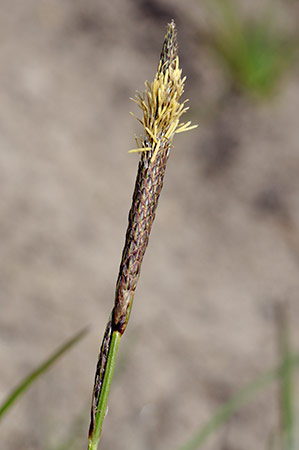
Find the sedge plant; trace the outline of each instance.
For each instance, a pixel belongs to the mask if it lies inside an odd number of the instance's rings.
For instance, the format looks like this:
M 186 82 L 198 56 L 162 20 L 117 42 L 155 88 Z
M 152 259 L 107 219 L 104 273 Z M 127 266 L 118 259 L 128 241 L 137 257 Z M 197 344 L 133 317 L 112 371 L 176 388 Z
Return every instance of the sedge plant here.
M 138 105 L 142 112 L 142 118 L 138 120 L 143 128 L 143 135 L 136 139 L 137 148 L 130 151 L 140 153 L 140 158 L 126 235 L 116 287 L 115 302 L 104 335 L 99 355 L 96 371 L 92 398 L 91 419 L 89 430 L 89 450 L 96 450 L 100 439 L 103 421 L 106 413 L 107 403 L 120 340 L 126 329 L 141 268 L 142 261 L 148 244 L 149 238 L 157 207 L 159 197 L 162 189 L 165 171 L 173 140 L 175 134 L 195 128 L 190 122 L 181 123 L 180 118 L 187 110 L 186 101 L 180 102 L 180 98 L 184 90 L 185 77 L 182 78 L 182 71 L 179 66 L 176 26 L 173 20 L 168 26 L 156 75 L 152 83 L 145 82 L 145 90 L 143 94 L 139 93 L 133 101 Z
M 152 84 L 145 82 L 145 92 L 137 95 L 134 101 L 140 108 L 144 117 L 137 119 L 141 124 L 145 134 L 136 140 L 138 148 L 130 151 L 140 153 L 140 158 L 127 231 L 116 287 L 115 302 L 104 334 L 97 365 L 92 399 L 91 418 L 88 450 L 96 450 L 100 439 L 119 343 L 127 325 L 145 251 L 147 247 L 151 229 L 154 219 L 160 193 L 163 185 L 164 173 L 175 133 L 186 131 L 196 127 L 188 122 L 184 124 L 179 122 L 181 115 L 187 110 L 186 101 L 178 102 L 183 92 L 185 79 L 179 66 L 175 23 L 172 21 L 168 26 L 163 46 L 157 73 Z M 203 448 L 207 440 L 238 411 L 275 381 L 280 382 L 281 450 L 295 450 L 297 446 L 295 429 L 294 386 L 293 373 L 299 365 L 299 354 L 291 351 L 284 311 L 280 310 L 278 315 L 279 319 L 281 363 L 275 368 L 263 373 L 238 392 L 215 412 L 209 420 L 187 441 L 176 450 L 194 450 Z M 84 336 L 87 330 L 82 330 L 65 343 L 42 364 L 22 380 L 0 405 L 0 420 L 38 378 L 42 375 L 61 357 Z M 73 446 L 74 434 L 72 430 L 69 440 L 58 449 L 68 449 Z

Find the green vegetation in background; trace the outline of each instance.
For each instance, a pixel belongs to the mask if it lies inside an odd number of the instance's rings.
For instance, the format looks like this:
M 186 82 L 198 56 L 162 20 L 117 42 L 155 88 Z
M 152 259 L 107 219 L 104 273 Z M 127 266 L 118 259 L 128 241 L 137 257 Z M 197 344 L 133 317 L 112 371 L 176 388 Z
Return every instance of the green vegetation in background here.
M 28 388 L 44 373 L 62 356 L 76 344 L 86 333 L 88 329 L 83 329 L 78 333 L 66 342 L 53 354 L 42 364 L 36 369 L 22 380 L 18 386 L 11 392 L 2 404 L 0 404 L 0 420 L 4 417 L 5 413 L 14 405 L 21 395 L 23 395 Z
M 230 420 L 232 416 L 250 401 L 254 399 L 257 394 L 264 391 L 270 384 L 277 380 L 282 380 L 286 373 L 294 370 L 299 364 L 299 354 L 294 354 L 296 355 L 290 356 L 278 367 L 262 374 L 234 395 L 228 402 L 221 406 L 218 410 L 195 435 L 177 450 L 196 450 L 203 447 L 209 437 L 215 434 L 220 427 L 224 425 Z M 280 450 L 291 450 L 292 447 L 285 447 Z
M 288 364 L 286 364 L 281 376 L 279 398 L 280 402 L 280 420 L 279 441 L 280 447 L 286 450 L 296 450 L 295 416 L 294 397 L 295 390 L 292 367 Z M 287 311 L 286 306 L 281 303 L 279 303 L 276 308 L 276 320 L 278 332 L 279 350 L 282 360 L 288 361 L 290 357 L 291 351 L 290 332 L 288 324 Z
M 195 435 L 177 450 L 196 450 L 202 448 L 208 438 L 215 434 L 220 427 L 225 425 L 231 418 L 238 411 L 250 401 L 254 399 L 258 393 L 262 392 L 271 384 L 275 381 L 279 381 L 279 397 L 278 406 L 280 418 L 280 427 L 274 438 L 270 448 L 274 448 L 278 450 L 297 450 L 298 448 L 296 441 L 296 423 L 294 401 L 294 394 L 295 390 L 294 381 L 294 374 L 295 370 L 299 364 L 299 354 L 293 354 L 289 334 L 286 305 L 282 303 L 278 303 L 275 308 L 276 318 L 276 323 L 278 331 L 278 339 L 280 358 L 280 365 L 276 368 L 264 373 L 251 382 L 237 393 L 227 402 L 218 409 L 218 410 Z
M 234 0 L 210 0 L 206 3 L 210 11 L 211 21 L 210 41 L 217 57 L 225 67 L 235 86 L 240 90 L 248 94 L 260 97 L 266 97 L 274 93 L 279 81 L 286 71 L 293 59 L 295 44 L 277 28 L 273 15 L 273 1 L 268 9 L 258 18 L 247 19 L 242 16 Z

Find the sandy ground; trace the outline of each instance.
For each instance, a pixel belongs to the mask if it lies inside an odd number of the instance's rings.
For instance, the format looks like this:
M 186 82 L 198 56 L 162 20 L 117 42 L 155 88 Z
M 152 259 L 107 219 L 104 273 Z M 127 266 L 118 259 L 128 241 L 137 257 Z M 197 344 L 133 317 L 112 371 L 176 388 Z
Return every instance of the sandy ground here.
M 142 132 L 128 111 L 136 110 L 129 97 L 154 75 L 167 22 L 173 17 L 177 20 L 182 65 L 187 76 L 186 95 L 190 100 L 190 119 L 201 125 L 197 130 L 177 137 L 168 165 L 165 184 L 137 292 L 129 327 L 121 343 L 120 357 L 109 403 L 109 412 L 105 422 L 102 449 L 143 450 L 173 449 L 191 437 L 219 406 L 247 382 L 278 361 L 277 324 L 274 313 L 277 302 L 285 302 L 294 349 L 298 348 L 299 186 L 298 112 L 299 108 L 298 70 L 290 72 L 275 99 L 266 104 L 252 105 L 232 96 L 224 102 L 218 112 L 210 113 L 226 82 L 201 44 L 198 31 L 206 20 L 200 1 L 117 1 L 112 2 L 28 0 L 24 2 L 1 0 L 0 31 L 0 308 L 0 400 L 26 374 L 71 335 L 89 324 L 90 333 L 23 397 L 0 424 L 1 448 L 9 450 L 57 450 L 74 429 L 76 440 L 67 449 L 85 448 L 91 392 L 98 348 L 111 307 L 136 171 L 138 156 L 126 152 L 135 145 L 133 135 Z M 277 390 L 269 389 L 234 416 L 228 425 L 205 445 L 206 450 L 264 450 L 279 423 Z

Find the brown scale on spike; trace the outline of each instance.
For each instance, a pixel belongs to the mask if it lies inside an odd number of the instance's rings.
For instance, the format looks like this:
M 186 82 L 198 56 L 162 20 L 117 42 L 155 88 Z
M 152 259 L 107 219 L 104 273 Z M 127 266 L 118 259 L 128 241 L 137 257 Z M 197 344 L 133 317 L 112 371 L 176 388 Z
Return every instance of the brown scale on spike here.
M 128 225 L 116 287 L 114 307 L 106 329 L 99 356 L 95 378 L 90 422 L 89 436 L 92 442 L 96 426 L 96 417 L 103 411 L 98 411 L 100 398 L 110 353 L 110 345 L 114 337 L 123 334 L 126 328 L 129 317 L 145 251 L 147 247 L 152 226 L 154 220 L 160 194 L 162 188 L 166 166 L 175 133 L 186 131 L 196 127 L 188 122 L 184 124 L 179 122 L 181 115 L 188 109 L 183 102 L 179 103 L 179 98 L 183 94 L 185 78 L 182 78 L 182 71 L 179 67 L 177 39 L 175 25 L 173 21 L 168 25 L 157 72 L 153 84 L 145 83 L 145 90 L 143 94 L 137 93 L 136 99 L 132 100 L 141 108 L 143 116 L 139 121 L 143 127 L 144 135 L 136 140 L 138 148 L 130 151 L 141 153 L 131 207 L 128 219 Z
M 112 319 L 112 328 L 123 334 L 127 324 L 140 272 L 143 257 L 148 244 L 150 233 L 154 219 L 159 197 L 163 184 L 165 170 L 174 134 L 194 128 L 190 123 L 180 124 L 178 119 L 186 111 L 185 102 L 179 103 L 179 99 L 183 91 L 185 78 L 182 78 L 182 72 L 179 68 L 177 39 L 175 25 L 172 20 L 168 27 L 163 45 L 157 74 L 152 84 L 145 83 L 146 90 L 143 94 L 137 93 L 135 102 L 143 112 L 143 118 L 138 120 L 144 128 L 145 136 L 136 139 L 138 149 L 133 150 L 141 153 L 136 180 L 125 243 L 120 266 L 116 289 L 115 304 Z

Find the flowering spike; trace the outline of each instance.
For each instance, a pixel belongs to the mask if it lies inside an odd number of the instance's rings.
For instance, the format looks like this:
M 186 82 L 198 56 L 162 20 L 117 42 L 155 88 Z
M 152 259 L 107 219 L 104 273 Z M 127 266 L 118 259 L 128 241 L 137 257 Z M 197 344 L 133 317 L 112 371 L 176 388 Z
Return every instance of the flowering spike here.
M 197 125 L 188 126 L 192 123 L 184 124 L 179 122 L 180 116 L 189 109 L 184 104 L 188 101 L 179 102 L 180 97 L 184 91 L 184 84 L 186 77 L 182 77 L 182 71 L 179 67 L 179 60 L 177 54 L 177 49 L 176 30 L 173 20 L 169 25 L 163 46 L 158 69 L 154 80 L 151 85 L 145 81 L 145 90 L 142 95 L 138 92 L 134 101 L 139 106 L 143 114 L 143 119 L 137 119 L 143 126 L 146 138 L 140 139 L 140 152 L 148 151 L 151 155 L 150 162 L 153 163 L 159 152 L 167 152 L 172 145 L 174 134 L 195 129 Z
M 93 394 L 89 435 L 89 450 L 96 450 L 100 438 L 102 425 L 105 415 L 110 387 L 119 341 L 126 328 L 130 313 L 143 259 L 148 243 L 163 183 L 166 166 L 174 134 L 192 129 L 189 122 L 179 124 L 180 117 L 187 109 L 185 102 L 179 103 L 179 98 L 183 92 L 185 76 L 182 80 L 182 71 L 179 67 L 179 62 L 177 54 L 177 42 L 175 25 L 173 20 L 168 26 L 163 46 L 157 73 L 152 84 L 146 82 L 144 95 L 137 92 L 136 97 L 133 101 L 140 107 L 143 113 L 143 119 L 138 119 L 144 129 L 144 137 L 135 137 L 137 148 L 130 151 L 140 153 L 140 158 L 131 208 L 129 214 L 128 225 L 116 287 L 114 307 L 108 323 L 100 351 L 96 374 Z

